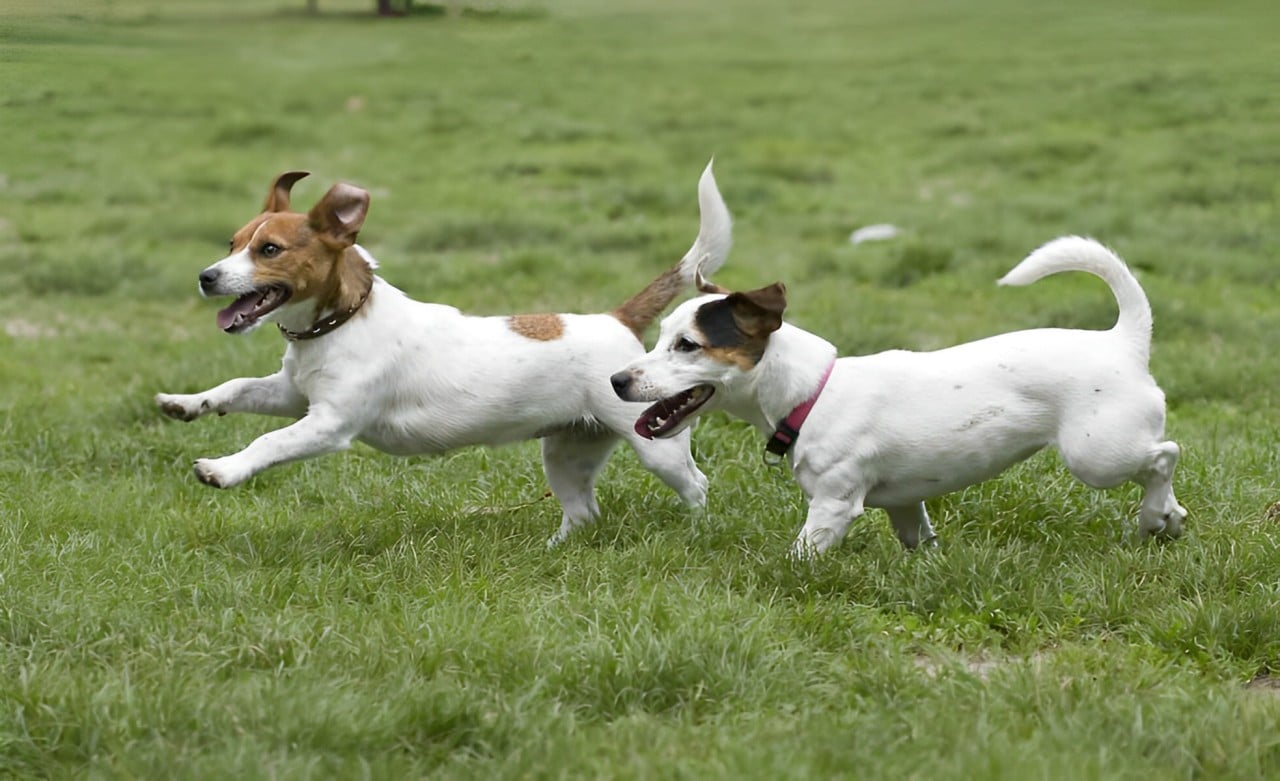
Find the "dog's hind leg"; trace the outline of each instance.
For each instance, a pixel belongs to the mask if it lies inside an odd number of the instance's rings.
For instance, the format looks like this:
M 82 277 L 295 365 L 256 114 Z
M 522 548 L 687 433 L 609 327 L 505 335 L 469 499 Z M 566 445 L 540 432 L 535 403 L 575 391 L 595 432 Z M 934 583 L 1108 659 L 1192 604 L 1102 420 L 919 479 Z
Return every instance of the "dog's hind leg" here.
M 551 489 L 562 506 L 562 523 L 559 529 L 547 542 L 549 548 L 562 542 L 576 529 L 594 522 L 600 514 L 594 491 L 596 479 L 618 441 L 617 437 L 609 432 L 571 430 L 545 436 L 541 441 L 544 471 Z
M 643 440 L 638 438 L 628 439 L 642 465 L 675 491 L 686 505 L 693 508 L 705 507 L 708 487 L 707 479 L 694 462 L 690 448 L 691 430 L 686 430 L 668 439 Z
M 1154 535 L 1175 538 L 1180 535 L 1186 512 L 1177 502 L 1173 492 L 1172 479 L 1179 456 L 1179 446 L 1171 441 L 1161 441 L 1164 419 L 1163 408 L 1117 407 L 1095 412 L 1091 427 L 1065 427 L 1059 434 L 1057 445 L 1067 467 L 1078 479 L 1094 488 L 1112 488 L 1130 480 L 1143 487 L 1144 493 L 1139 516 L 1138 531 L 1142 539 Z M 1146 422 L 1146 428 L 1135 431 L 1133 421 Z
M 936 546 L 937 537 L 931 524 L 923 502 L 910 505 L 888 507 L 884 508 L 888 515 L 900 542 L 907 550 L 914 550 L 922 543 L 928 547 Z
M 1186 510 L 1179 505 L 1173 492 L 1172 479 L 1180 452 L 1179 446 L 1170 440 L 1152 446 L 1147 466 L 1133 478 L 1144 490 L 1139 516 L 1139 534 L 1143 539 L 1152 535 L 1177 539 L 1181 535 L 1183 522 L 1187 514 Z

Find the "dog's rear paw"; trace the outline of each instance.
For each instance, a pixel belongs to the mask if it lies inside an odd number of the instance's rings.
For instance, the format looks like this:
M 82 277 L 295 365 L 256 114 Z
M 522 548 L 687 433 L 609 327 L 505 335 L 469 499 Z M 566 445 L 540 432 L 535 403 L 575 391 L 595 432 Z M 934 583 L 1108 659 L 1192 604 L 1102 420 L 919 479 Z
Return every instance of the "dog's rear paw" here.
M 1153 523 L 1148 523 L 1144 520 L 1140 522 L 1139 533 L 1140 539 L 1175 540 L 1182 536 L 1183 524 L 1187 516 L 1187 511 L 1182 506 L 1175 504 L 1172 509 L 1161 514 L 1157 522 Z

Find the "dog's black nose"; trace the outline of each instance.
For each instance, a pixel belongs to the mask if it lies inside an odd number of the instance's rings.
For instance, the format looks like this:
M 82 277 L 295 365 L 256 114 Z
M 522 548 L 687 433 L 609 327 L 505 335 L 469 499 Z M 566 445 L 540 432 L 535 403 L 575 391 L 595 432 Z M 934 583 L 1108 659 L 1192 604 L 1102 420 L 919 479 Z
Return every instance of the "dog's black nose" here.
M 632 378 L 629 372 L 621 371 L 611 376 L 610 380 L 615 393 L 622 399 L 626 400 L 626 394 L 631 384 Z
M 199 282 L 202 288 L 207 288 L 216 282 L 220 272 L 211 267 L 202 271 L 198 276 Z

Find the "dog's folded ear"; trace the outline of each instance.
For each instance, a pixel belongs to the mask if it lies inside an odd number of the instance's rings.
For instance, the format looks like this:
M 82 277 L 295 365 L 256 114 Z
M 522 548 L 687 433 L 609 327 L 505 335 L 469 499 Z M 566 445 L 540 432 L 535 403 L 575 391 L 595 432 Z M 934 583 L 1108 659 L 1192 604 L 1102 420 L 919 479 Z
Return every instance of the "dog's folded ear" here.
M 290 171 L 279 174 L 272 184 L 264 204 L 263 211 L 271 213 L 288 211 L 290 206 L 290 195 L 292 186 L 298 181 L 308 176 L 310 172 L 302 171 Z
M 782 316 L 786 307 L 786 289 L 783 283 L 777 282 L 771 285 L 752 291 L 732 293 L 724 301 L 731 306 L 735 323 L 740 331 L 750 337 L 760 338 L 766 336 L 779 328 L 782 323 Z
M 361 188 L 345 183 L 339 183 L 334 185 L 310 211 L 308 217 L 311 226 L 323 236 L 342 246 L 349 246 L 355 243 L 359 231 L 366 217 L 370 201 L 370 194 Z

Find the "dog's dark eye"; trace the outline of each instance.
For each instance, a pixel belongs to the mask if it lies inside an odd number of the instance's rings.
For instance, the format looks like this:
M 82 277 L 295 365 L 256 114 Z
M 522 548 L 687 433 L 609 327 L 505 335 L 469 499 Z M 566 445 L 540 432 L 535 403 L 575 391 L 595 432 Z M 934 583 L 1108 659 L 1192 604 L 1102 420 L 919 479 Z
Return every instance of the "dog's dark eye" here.
M 680 352 L 692 352 L 700 349 L 700 345 L 686 337 L 680 337 L 673 346 L 673 350 Z
M 279 254 L 282 250 L 280 246 L 273 243 L 267 243 L 260 246 L 259 253 L 266 258 L 273 258 Z
M 235 242 L 234 238 L 230 240 L 229 241 L 229 251 L 234 250 Z

